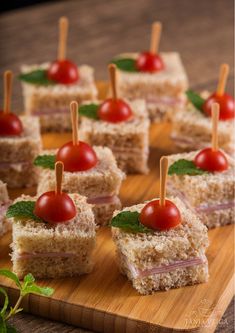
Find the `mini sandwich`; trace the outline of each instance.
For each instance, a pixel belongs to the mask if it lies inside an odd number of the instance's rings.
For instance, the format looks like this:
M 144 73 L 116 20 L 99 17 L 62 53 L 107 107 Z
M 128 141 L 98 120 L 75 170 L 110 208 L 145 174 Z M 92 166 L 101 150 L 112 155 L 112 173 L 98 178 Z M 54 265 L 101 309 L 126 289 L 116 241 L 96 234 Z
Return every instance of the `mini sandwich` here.
M 130 102 L 122 100 L 117 97 L 115 79 L 116 68 L 114 64 L 109 66 L 111 79 L 113 96 L 110 98 L 102 102 L 87 102 L 80 106 L 79 111 L 81 118 L 80 134 L 82 139 L 92 145 L 97 145 L 109 147 L 112 151 L 117 161 L 118 167 L 127 173 L 148 173 L 149 141 L 149 123 L 148 114 L 146 108 L 146 104 L 144 100 L 137 100 Z
M 5 217 L 6 212 L 10 203 L 10 200 L 8 196 L 7 188 L 6 184 L 4 184 L 0 179 L 0 236 L 1 236 L 7 232 L 10 228 L 11 224 L 9 222 Z
M 93 267 L 92 257 L 92 253 L 95 246 L 96 230 L 93 213 L 90 205 L 86 202 L 86 198 L 77 194 L 69 195 L 61 191 L 62 168 L 63 164 L 59 161 L 56 166 L 56 172 L 57 182 L 56 187 L 53 191 L 47 192 L 38 197 L 23 196 L 17 199 L 15 203 L 9 207 L 7 214 L 8 219 L 12 222 L 12 253 L 13 271 L 22 279 L 27 273 L 31 273 L 37 278 L 55 278 L 66 277 L 90 273 Z
M 22 72 L 19 78 L 23 83 L 23 94 L 26 113 L 35 116 L 39 116 L 41 125 L 41 131 L 46 132 L 50 131 L 55 132 L 71 131 L 71 126 L 69 110 L 68 106 L 71 101 L 75 100 L 80 103 L 85 100 L 92 100 L 97 98 L 97 91 L 94 80 L 94 71 L 92 67 L 85 65 L 79 67 L 66 58 L 66 40 L 68 25 L 68 20 L 63 17 L 60 20 L 60 34 L 58 59 L 51 63 L 45 63 L 41 65 L 22 66 Z
M 159 290 L 165 290 L 206 282 L 208 279 L 208 262 L 205 253 L 208 243 L 207 229 L 200 221 L 193 211 L 186 207 L 180 199 L 175 197 L 169 197 L 169 199 L 165 199 L 163 181 L 166 176 L 167 170 L 167 159 L 161 158 L 161 180 L 160 199 L 155 199 L 147 203 L 141 204 L 126 208 L 120 212 L 115 212 L 114 216 L 111 222 L 112 228 L 112 236 L 116 247 L 118 264 L 122 273 L 125 274 L 139 293 L 144 295 L 151 294 Z
M 37 180 L 37 171 L 33 163 L 34 159 L 41 152 L 41 142 L 39 122 L 36 118 L 29 116 L 18 116 L 10 112 L 11 86 L 12 82 L 12 73 L 8 70 L 5 74 L 5 97 L 4 110 L 0 112 L 0 179 L 4 182 L 11 188 L 18 188 L 31 186 L 36 184 Z
M 64 190 L 69 193 L 80 193 L 88 198 L 88 203 L 92 204 L 97 224 L 105 225 L 109 222 L 115 209 L 120 209 L 121 203 L 118 194 L 120 189 L 121 183 L 124 178 L 124 173 L 118 168 L 114 157 L 110 149 L 106 147 L 92 147 L 82 141 L 78 140 L 78 106 L 76 102 L 72 102 L 71 107 L 73 130 L 73 142 L 69 142 L 56 151 L 56 150 L 42 152 L 42 155 L 38 156 L 35 161 L 35 165 L 40 166 L 40 171 L 38 187 L 38 194 L 48 191 L 54 188 L 55 184 L 54 173 L 53 169 L 56 161 L 62 161 L 65 167 L 64 178 Z
M 168 194 L 177 196 L 189 207 L 193 208 L 203 222 L 208 228 L 212 228 L 229 224 L 234 223 L 234 187 L 235 183 L 234 179 L 235 163 L 234 159 L 218 148 L 218 138 L 213 134 L 212 146 L 199 151 L 195 151 L 187 153 L 178 154 L 169 156 L 169 179 Z M 213 127 L 213 133 L 216 126 L 215 124 Z
M 120 96 L 129 100 L 138 99 L 140 98 L 146 101 L 150 119 L 154 122 L 159 122 L 163 120 L 167 120 L 174 113 L 184 108 L 186 101 L 184 92 L 188 86 L 188 79 L 179 54 L 175 52 L 162 53 L 158 54 L 158 48 L 160 37 L 161 25 L 158 21 L 153 24 L 150 50 L 149 52 L 135 53 L 127 53 L 116 56 L 112 62 L 116 64 L 118 68 L 118 89 Z
M 171 138 L 175 145 L 185 151 L 191 151 L 207 147 L 210 141 L 211 133 L 211 121 L 210 117 L 211 115 L 210 110 L 212 101 L 220 104 L 220 119 L 218 128 L 219 136 L 219 143 L 220 147 L 230 154 L 234 153 L 235 136 L 234 127 L 235 105 L 234 99 L 229 95 L 224 92 L 226 82 L 228 73 L 228 65 L 221 65 L 220 76 L 217 92 L 211 95 L 209 92 L 203 92 L 199 95 L 192 91 L 187 91 L 188 102 L 185 108 L 178 110 L 178 112 L 172 113 L 171 122 L 172 120 L 172 129 Z M 220 87 L 222 83 L 224 87 Z

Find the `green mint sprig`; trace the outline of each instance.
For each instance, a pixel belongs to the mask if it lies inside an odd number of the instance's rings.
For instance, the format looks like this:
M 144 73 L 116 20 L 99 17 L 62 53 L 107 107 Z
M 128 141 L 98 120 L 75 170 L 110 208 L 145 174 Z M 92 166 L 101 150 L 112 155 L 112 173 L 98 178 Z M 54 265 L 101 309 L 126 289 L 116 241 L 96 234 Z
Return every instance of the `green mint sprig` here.
M 97 104 L 84 104 L 79 107 L 79 114 L 86 117 L 97 120 L 99 119 L 98 112 L 99 105 Z
M 6 213 L 6 217 L 9 218 L 25 218 L 32 219 L 35 221 L 40 222 L 44 222 L 43 220 L 34 214 L 35 204 L 37 202 L 33 201 L 18 201 L 9 207 Z
M 52 170 L 54 169 L 56 160 L 55 155 L 38 155 L 34 161 L 34 165 L 37 166 L 44 168 L 50 169 Z
M 136 60 L 132 58 L 116 58 L 114 59 L 110 62 L 114 64 L 118 67 L 117 68 L 123 71 L 132 72 L 138 72 L 138 70 L 136 66 Z
M 51 85 L 56 84 L 56 82 L 49 79 L 48 80 L 47 74 L 47 70 L 39 69 L 35 70 L 34 70 L 28 73 L 23 73 L 18 76 L 18 77 L 21 81 L 25 81 L 25 82 L 37 85 Z
M 198 175 L 207 174 L 208 172 L 204 170 L 199 168 L 195 165 L 193 161 L 188 160 L 184 159 L 179 159 L 179 160 L 175 162 L 169 167 L 168 174 L 171 175 L 175 174 L 178 175 Z
M 194 105 L 196 109 L 203 113 L 205 112 L 203 110 L 202 107 L 205 101 L 205 99 L 204 99 L 199 95 L 193 91 L 191 90 L 187 90 L 186 93 L 188 100 Z
M 35 283 L 35 279 L 31 273 L 27 274 L 24 278 L 22 284 L 17 275 L 9 270 L 5 269 L 0 269 L 0 275 L 1 275 L 13 281 L 19 290 L 20 292 L 19 297 L 17 301 L 14 306 L 8 309 L 9 305 L 9 300 L 7 292 L 4 288 L 0 287 L 0 292 L 4 298 L 3 306 L 0 310 L 0 333 L 17 333 L 16 329 L 7 322 L 10 318 L 23 310 L 20 306 L 23 298 L 27 295 L 32 293 L 37 294 L 44 296 L 50 296 L 54 293 L 54 289 L 47 287 L 41 287 Z
M 111 226 L 126 230 L 127 231 L 135 233 L 146 233 L 153 232 L 153 230 L 146 227 L 142 224 L 141 224 L 139 219 L 140 213 L 138 212 L 123 211 L 118 214 L 114 217 L 112 219 L 110 223 Z

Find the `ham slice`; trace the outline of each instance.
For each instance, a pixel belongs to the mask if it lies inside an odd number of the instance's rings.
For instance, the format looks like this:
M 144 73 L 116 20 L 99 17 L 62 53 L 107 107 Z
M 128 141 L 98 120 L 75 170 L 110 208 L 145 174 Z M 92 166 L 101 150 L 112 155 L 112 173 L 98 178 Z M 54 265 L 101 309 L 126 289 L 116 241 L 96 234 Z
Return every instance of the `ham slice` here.
M 88 198 L 87 201 L 90 204 L 102 205 L 103 204 L 115 204 L 117 201 L 117 196 L 113 195 L 113 196 L 96 197 L 92 198 Z
M 159 97 L 153 96 L 149 96 L 146 98 L 146 102 L 149 104 L 162 104 L 172 106 L 180 106 L 184 105 L 184 100 L 179 98 L 176 98 L 167 96 Z
M 184 268 L 191 267 L 203 264 L 204 262 L 202 258 L 190 258 L 190 259 L 175 261 L 173 263 L 166 265 L 162 265 L 151 268 L 150 269 L 142 270 L 135 268 L 133 264 L 127 263 L 128 268 L 131 272 L 135 279 L 136 278 L 142 278 L 147 277 L 151 275 L 162 274 L 170 272 L 174 270 Z
M 43 252 L 39 253 L 37 252 L 29 253 L 26 252 L 18 254 L 18 258 L 19 260 L 26 259 L 44 258 L 69 258 L 75 256 L 76 256 L 76 254 L 67 252 Z
M 218 210 L 222 210 L 234 208 L 235 202 L 234 200 L 230 201 L 221 203 L 209 204 L 203 204 L 195 208 L 196 212 L 201 213 L 210 213 Z
M 33 111 L 33 115 L 39 116 L 42 115 L 47 115 L 64 114 L 69 114 L 69 109 L 67 108 L 63 108 L 65 109 L 51 109 L 35 110 Z
M 0 165 L 0 169 L 2 169 L 2 170 L 11 168 L 16 170 L 19 171 L 24 167 L 26 167 L 30 165 L 30 162 L 26 161 L 22 161 L 14 163 L 6 162 L 1 162 Z

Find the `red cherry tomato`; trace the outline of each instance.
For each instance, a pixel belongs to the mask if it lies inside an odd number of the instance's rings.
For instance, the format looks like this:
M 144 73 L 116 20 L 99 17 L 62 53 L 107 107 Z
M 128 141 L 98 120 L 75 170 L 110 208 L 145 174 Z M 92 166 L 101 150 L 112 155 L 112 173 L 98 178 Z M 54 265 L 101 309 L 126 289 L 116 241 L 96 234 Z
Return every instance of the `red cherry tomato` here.
M 47 73 L 48 77 L 48 79 L 55 81 L 62 84 L 71 84 L 77 82 L 79 79 L 79 77 L 77 65 L 68 60 L 55 60 L 50 66 Z
M 104 101 L 99 107 L 98 112 L 99 118 L 107 122 L 116 123 L 126 121 L 132 118 L 133 117 L 133 113 L 130 107 L 126 102 L 121 99 L 117 99 L 109 98 Z
M 228 161 L 226 157 L 223 153 L 222 151 L 215 151 L 211 149 L 213 148 L 205 148 L 198 153 L 194 159 L 194 162 L 196 166 L 204 170 L 213 172 L 216 171 L 220 172 L 224 171 L 228 169 Z
M 0 111 L 0 136 L 18 136 L 22 133 L 23 129 L 22 123 L 18 116 L 12 113 L 6 113 L 2 111 Z
M 163 70 L 165 67 L 162 59 L 158 54 L 154 54 L 149 52 L 142 52 L 138 57 L 136 61 L 136 66 L 139 71 L 148 72 L 155 72 Z
M 181 223 L 181 217 L 180 213 L 178 209 L 174 203 L 168 200 L 165 200 L 165 205 L 163 206 L 160 205 L 160 200 L 154 200 L 145 205 L 140 214 L 140 222 L 147 227 L 156 230 L 167 230 L 175 227 Z
M 62 146 L 58 151 L 56 157 L 56 161 L 62 161 L 64 164 L 64 170 L 69 172 L 84 171 L 90 169 L 96 165 L 98 161 L 96 154 L 92 147 L 85 143 L 86 142 L 79 141 L 79 144 L 73 146 L 73 142 L 69 142 Z
M 220 106 L 220 114 L 219 119 L 223 121 L 234 119 L 235 115 L 235 100 L 229 95 L 228 94 L 218 95 L 214 93 L 205 101 L 202 107 L 204 112 L 208 115 L 211 116 L 211 108 L 213 103 L 215 102 L 219 104 Z
M 68 194 L 64 193 L 57 193 L 54 191 L 50 191 L 41 195 L 37 200 L 35 205 L 34 214 L 42 219 L 47 222 L 52 223 L 58 223 L 68 221 L 72 219 L 76 216 L 76 208 L 73 201 Z

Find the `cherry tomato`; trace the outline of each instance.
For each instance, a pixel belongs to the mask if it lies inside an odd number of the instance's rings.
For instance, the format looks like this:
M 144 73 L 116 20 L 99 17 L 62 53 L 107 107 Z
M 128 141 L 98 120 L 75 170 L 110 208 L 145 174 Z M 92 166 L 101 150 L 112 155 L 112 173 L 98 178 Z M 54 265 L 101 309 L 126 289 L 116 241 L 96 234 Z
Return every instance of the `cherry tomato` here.
M 165 67 L 162 59 L 158 54 L 154 54 L 149 52 L 144 52 L 140 54 L 136 61 L 136 66 L 139 71 L 144 72 L 155 72 L 163 70 Z
M 223 152 L 218 150 L 216 151 L 212 150 L 212 148 L 206 148 L 202 150 L 195 156 L 194 161 L 195 165 L 200 168 L 204 170 L 213 172 L 216 171 L 221 172 L 228 169 L 228 161 L 226 157 L 223 153 Z
M 23 129 L 22 123 L 18 116 L 12 113 L 6 113 L 2 111 L 0 111 L 0 136 L 18 136 L 22 133 Z
M 204 112 L 208 115 L 211 116 L 211 108 L 213 103 L 215 102 L 219 104 L 220 106 L 220 114 L 219 119 L 223 121 L 230 120 L 234 118 L 235 116 L 235 101 L 231 96 L 227 94 L 219 95 L 215 93 L 214 93 L 205 101 L 202 107 Z
M 56 157 L 56 161 L 62 161 L 64 164 L 64 170 L 69 172 L 84 171 L 90 169 L 96 165 L 98 161 L 95 151 L 93 150 L 91 146 L 90 146 L 84 142 L 80 141 L 77 145 L 73 145 L 73 142 L 71 141 L 62 146 L 58 151 Z
M 79 79 L 79 77 L 77 65 L 68 60 L 55 60 L 50 66 L 47 73 L 48 77 L 48 79 L 55 81 L 62 84 L 71 84 L 77 82 Z
M 133 117 L 133 113 L 130 107 L 126 102 L 121 99 L 117 99 L 109 98 L 104 101 L 99 107 L 98 112 L 99 118 L 107 122 L 116 123 L 126 121 L 132 118 Z
M 140 214 L 140 222 L 147 227 L 156 230 L 167 230 L 173 228 L 177 226 L 181 223 L 181 217 L 180 213 L 178 209 L 174 203 L 168 200 L 165 200 L 165 205 L 163 206 L 160 205 L 160 200 L 154 200 L 145 205 Z
M 50 191 L 41 195 L 37 200 L 35 205 L 34 214 L 42 219 L 47 222 L 52 223 L 58 223 L 68 221 L 72 219 L 76 216 L 76 208 L 73 201 L 69 196 L 69 195 L 63 192 L 57 193 L 54 191 Z

